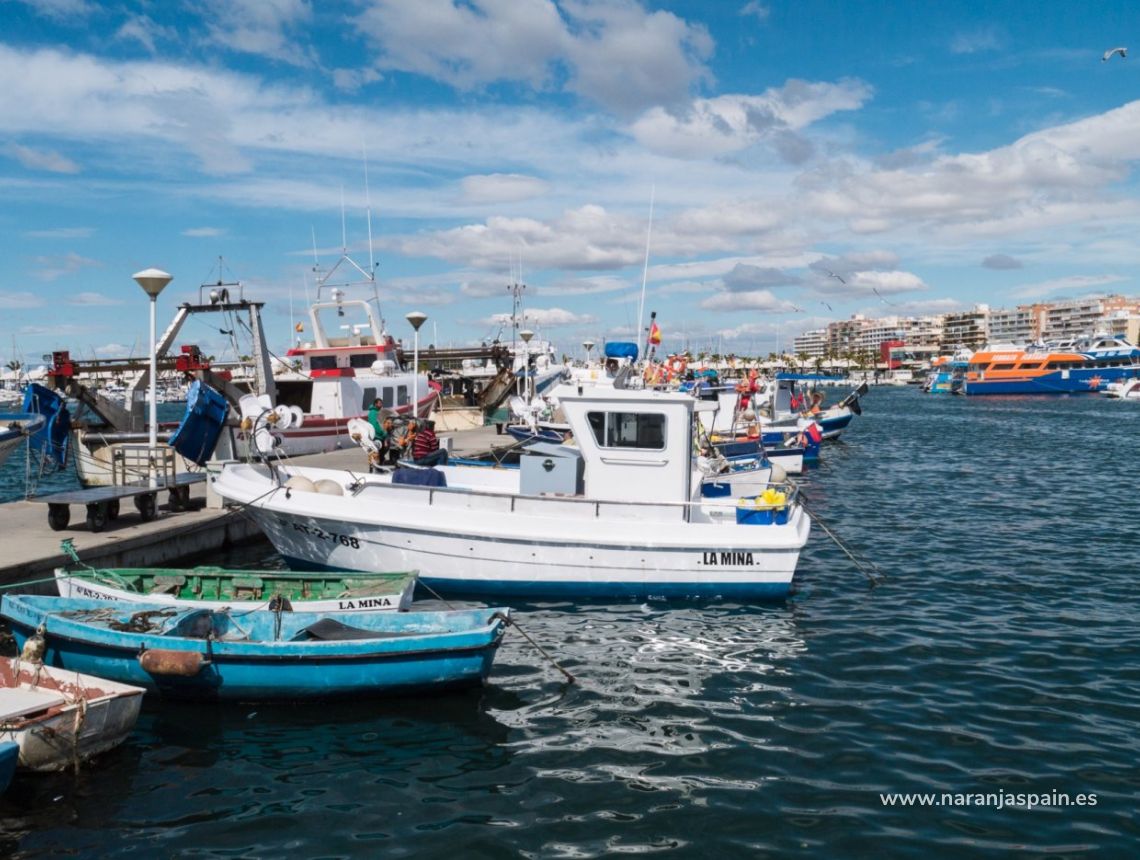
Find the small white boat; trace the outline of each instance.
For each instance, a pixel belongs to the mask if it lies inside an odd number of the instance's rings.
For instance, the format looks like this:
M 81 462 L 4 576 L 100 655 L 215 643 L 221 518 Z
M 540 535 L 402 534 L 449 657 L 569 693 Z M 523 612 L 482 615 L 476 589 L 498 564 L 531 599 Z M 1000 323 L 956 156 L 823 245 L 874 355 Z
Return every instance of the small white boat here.
M 28 659 L 0 658 L 0 742 L 9 741 L 19 745 L 18 767 L 38 771 L 60 771 L 121 744 L 134 728 L 145 692 L 142 688 L 72 671 L 50 667 Z
M 1104 391 L 1105 396 L 1115 399 L 1140 399 L 1140 377 L 1133 378 L 1110 383 L 1107 385 Z

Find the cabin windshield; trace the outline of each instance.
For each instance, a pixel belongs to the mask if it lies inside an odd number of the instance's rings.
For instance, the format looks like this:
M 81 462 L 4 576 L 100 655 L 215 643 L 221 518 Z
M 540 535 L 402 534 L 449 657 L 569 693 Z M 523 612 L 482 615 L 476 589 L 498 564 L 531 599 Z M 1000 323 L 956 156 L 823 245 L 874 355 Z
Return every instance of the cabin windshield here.
M 664 414 L 613 412 L 588 412 L 587 418 L 596 443 L 600 448 L 631 448 L 661 450 L 665 448 L 665 437 L 666 420 Z

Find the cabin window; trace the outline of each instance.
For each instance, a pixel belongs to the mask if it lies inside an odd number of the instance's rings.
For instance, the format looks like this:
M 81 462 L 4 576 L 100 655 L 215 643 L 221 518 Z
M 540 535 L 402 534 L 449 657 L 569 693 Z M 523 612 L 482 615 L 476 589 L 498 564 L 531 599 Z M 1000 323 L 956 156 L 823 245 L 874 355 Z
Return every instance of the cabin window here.
M 608 448 L 633 448 L 659 450 L 665 449 L 665 416 L 660 414 L 610 412 L 590 412 L 587 416 L 594 438 L 599 447 Z
M 405 385 L 397 386 L 397 406 L 404 406 L 409 404 L 410 400 L 408 387 Z
M 381 395 L 382 403 L 385 408 L 394 408 L 394 393 L 392 387 L 386 387 L 382 389 Z
M 354 354 L 349 356 L 349 360 L 351 368 L 370 368 L 376 359 L 376 355 L 372 353 L 366 353 L 364 354 Z
M 369 410 L 377 396 L 375 388 L 365 388 L 363 394 L 362 410 Z
M 992 368 L 992 370 L 996 371 L 1011 370 L 1015 367 L 1013 363 L 1004 363 L 1002 364 L 995 364 Z
M 319 370 L 336 369 L 336 356 L 331 355 L 327 356 L 310 356 L 310 368 L 313 370 Z

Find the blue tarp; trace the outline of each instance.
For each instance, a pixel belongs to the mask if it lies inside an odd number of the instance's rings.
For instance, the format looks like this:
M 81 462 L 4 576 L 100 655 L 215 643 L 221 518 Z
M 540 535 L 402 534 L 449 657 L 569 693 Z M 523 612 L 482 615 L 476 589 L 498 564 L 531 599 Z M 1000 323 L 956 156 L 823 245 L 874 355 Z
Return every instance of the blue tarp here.
M 398 484 L 437 487 L 447 487 L 446 478 L 443 472 L 433 468 L 422 469 L 398 468 L 392 473 L 392 484 Z
M 62 397 L 54 391 L 36 383 L 30 383 L 25 390 L 23 405 L 23 411 L 45 415 L 46 420 L 41 429 L 30 436 L 28 442 L 31 449 L 41 453 L 51 459 L 61 468 L 66 465 L 69 446 L 70 414 Z
M 610 342 L 605 344 L 604 349 L 604 354 L 606 358 L 627 358 L 636 361 L 638 354 L 638 347 L 636 343 L 628 342 Z
M 185 458 L 203 466 L 213 453 L 228 414 L 228 405 L 222 394 L 196 379 L 189 387 L 187 398 L 187 411 L 179 426 L 170 439 L 169 445 Z

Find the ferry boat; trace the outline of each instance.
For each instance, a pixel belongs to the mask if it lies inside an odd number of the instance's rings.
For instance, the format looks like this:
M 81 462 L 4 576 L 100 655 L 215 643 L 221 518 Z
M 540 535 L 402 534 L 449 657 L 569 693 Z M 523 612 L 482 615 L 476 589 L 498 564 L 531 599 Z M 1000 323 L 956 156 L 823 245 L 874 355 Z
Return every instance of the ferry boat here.
M 983 349 L 973 354 L 966 371 L 965 392 L 968 396 L 991 395 L 1083 394 L 1101 392 L 1111 383 L 1140 376 L 1140 349 L 1121 337 L 1101 335 L 1075 342 L 1025 349 Z

